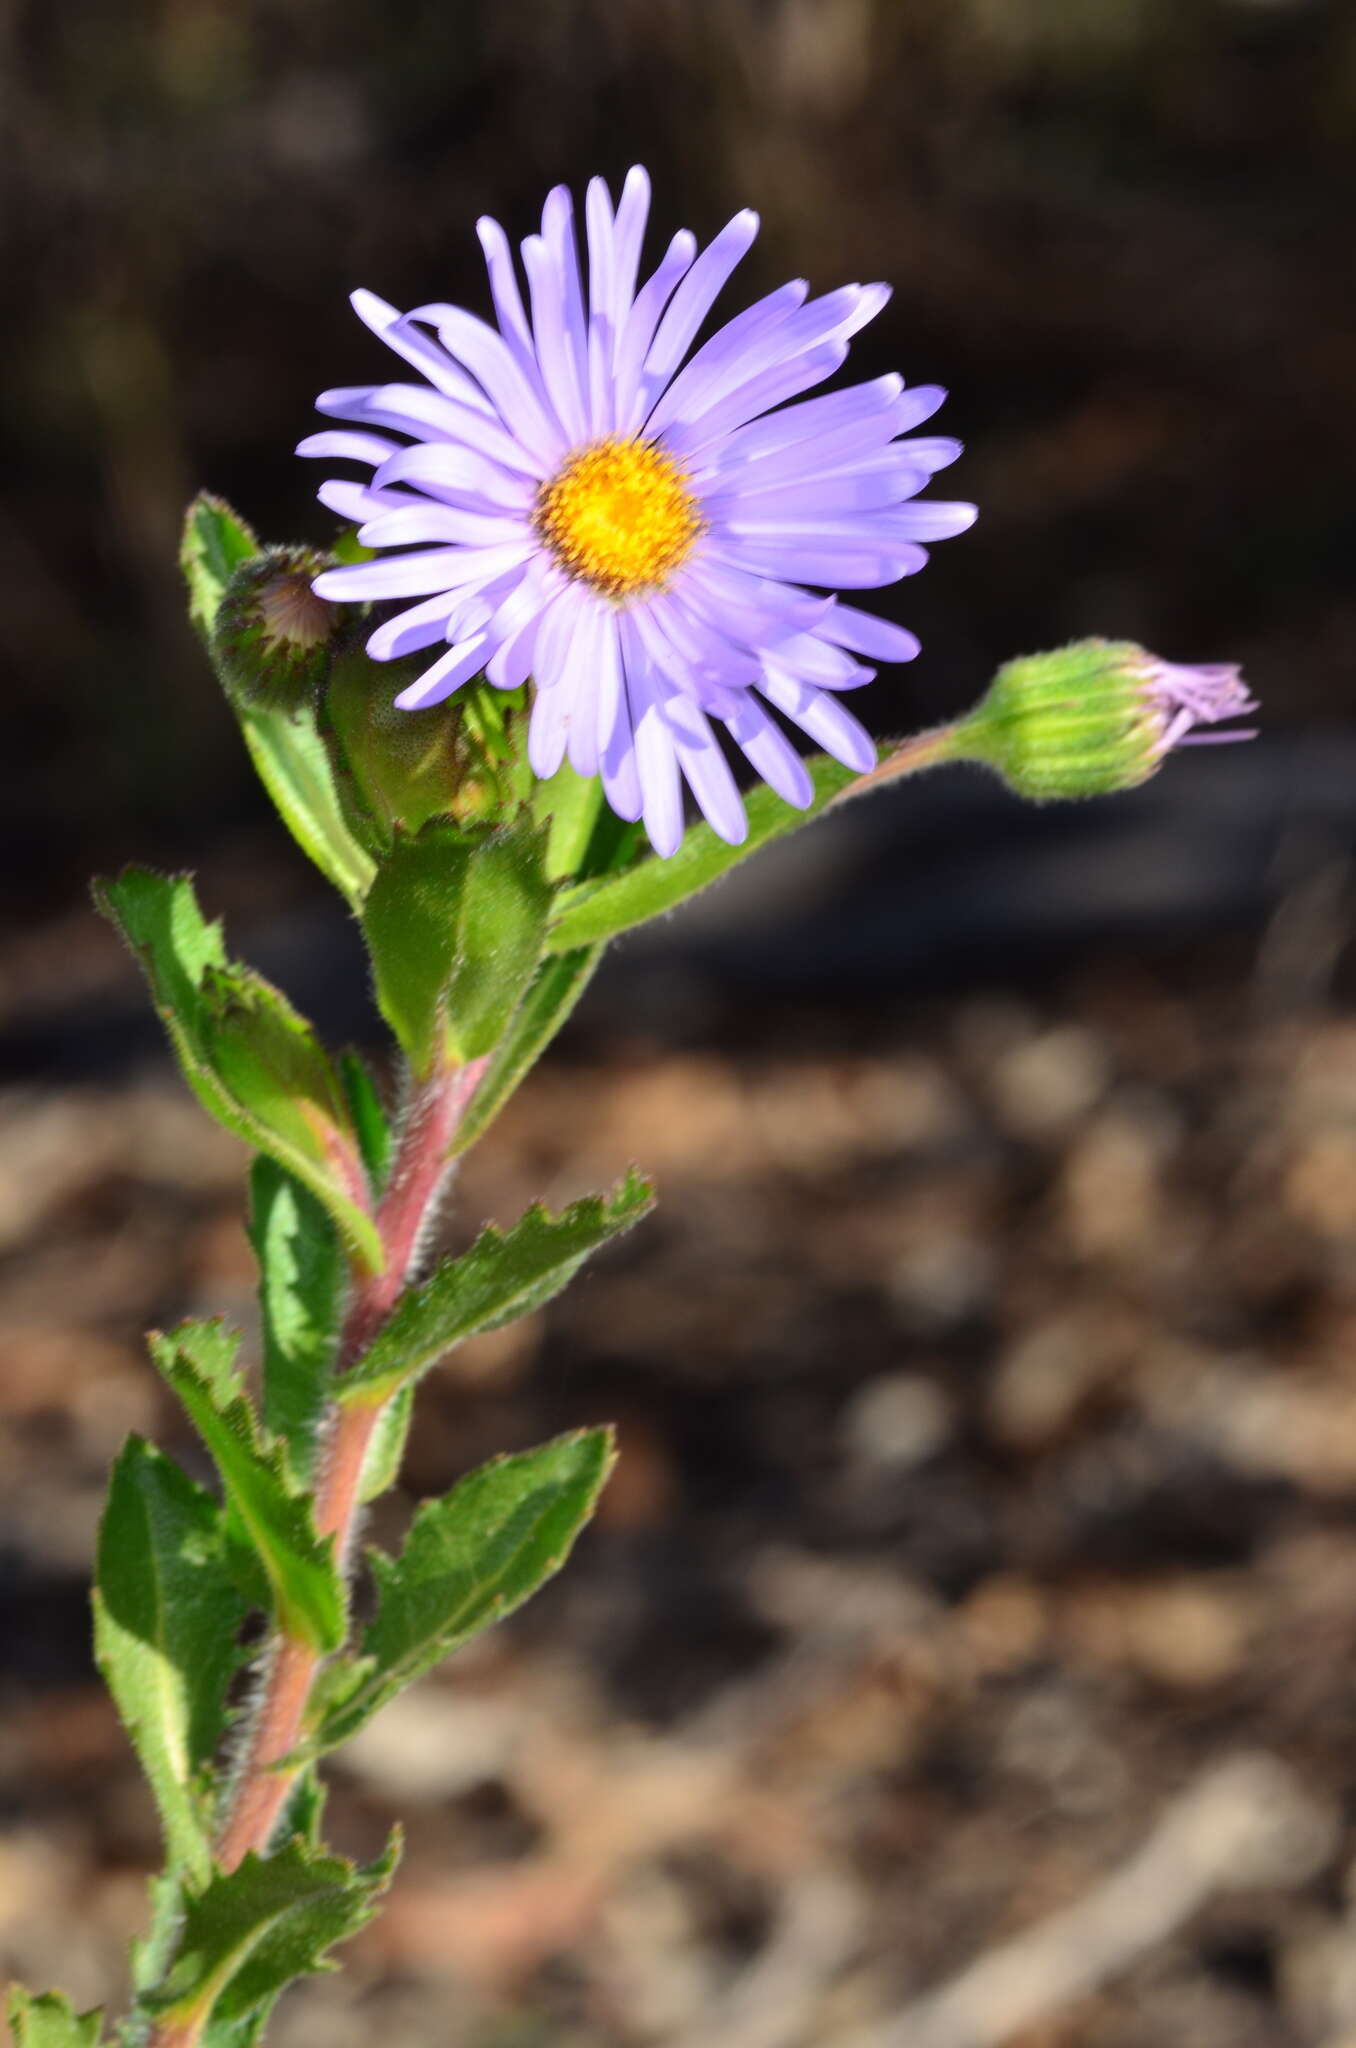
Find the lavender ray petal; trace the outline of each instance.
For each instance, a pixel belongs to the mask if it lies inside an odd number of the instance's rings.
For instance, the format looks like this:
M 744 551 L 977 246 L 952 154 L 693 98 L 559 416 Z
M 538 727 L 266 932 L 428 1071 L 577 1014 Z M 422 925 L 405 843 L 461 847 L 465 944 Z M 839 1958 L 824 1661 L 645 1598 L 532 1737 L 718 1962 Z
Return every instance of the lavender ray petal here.
M 877 660 L 902 662 L 914 659 L 920 651 L 920 643 L 912 632 L 896 624 L 835 600 L 824 619 L 816 629 L 820 637 Z
M 445 348 L 477 379 L 492 402 L 502 423 L 533 457 L 551 470 L 558 465 L 566 445 L 559 428 L 523 365 L 499 333 L 463 309 L 440 303 L 422 307 L 410 316 L 435 324 Z
M 657 854 L 666 859 L 676 851 L 683 838 L 682 782 L 673 740 L 663 714 L 663 702 L 669 693 L 635 630 L 635 613 L 622 613 L 619 624 L 633 725 L 637 774 L 642 795 L 642 813 L 646 831 Z
M 734 216 L 699 255 L 684 278 L 660 322 L 644 362 L 644 388 L 650 404 L 677 369 L 725 283 L 757 237 L 759 216 L 748 208 Z
M 706 406 L 749 375 L 750 350 L 773 334 L 784 334 L 788 317 L 802 305 L 809 287 L 804 279 L 784 284 L 735 316 L 700 348 L 660 396 L 646 423 L 647 432 L 655 434 L 671 422 L 696 417 Z
M 921 570 L 928 558 L 925 548 L 897 542 L 885 548 L 827 554 L 818 549 L 799 549 L 787 544 L 774 547 L 757 546 L 750 542 L 724 542 L 710 549 L 714 557 L 732 567 L 777 580 L 844 589 L 881 587 Z
M 442 542 L 468 546 L 503 546 L 518 541 L 531 544 L 531 532 L 521 519 L 465 510 L 427 500 L 420 505 L 381 515 L 360 529 L 360 545 L 377 548 L 413 543 Z
M 401 445 L 383 436 L 340 429 L 329 429 L 306 436 L 297 446 L 294 453 L 304 457 L 319 457 L 350 460 L 379 465 Z
M 588 439 L 586 339 L 579 338 L 584 360 L 576 362 L 575 339 L 570 329 L 560 258 L 540 236 L 529 236 L 522 244 L 523 259 L 528 278 L 537 355 L 546 396 L 566 444 L 577 444 Z
M 482 632 L 454 646 L 415 682 L 399 693 L 393 701 L 397 709 L 413 711 L 425 709 L 445 700 L 462 684 L 484 669 L 489 636 Z
M 511 472 L 471 448 L 445 442 L 422 442 L 399 449 L 384 461 L 373 479 L 378 488 L 397 482 L 409 482 L 422 489 L 472 490 L 510 509 L 527 512 L 536 496 L 533 480 Z
M 702 812 L 718 836 L 730 844 L 740 844 L 747 836 L 747 819 L 737 785 L 703 709 L 691 700 L 677 695 L 669 699 L 665 710 L 679 764 Z
M 877 750 L 869 734 L 856 718 L 836 699 L 780 671 L 773 662 L 768 662 L 759 688 L 762 694 L 835 758 L 864 774 L 876 765 Z
M 813 799 L 814 785 L 805 764 L 752 692 L 745 692 L 733 713 L 725 722 L 734 739 L 762 779 L 795 808 L 805 809 Z
M 358 483 L 332 478 L 322 483 L 316 493 L 318 500 L 342 519 L 358 526 L 381 512 L 398 509 L 411 501 L 408 493 L 392 490 L 376 490 Z
M 758 375 L 743 384 L 690 425 L 677 427 L 665 435 L 665 442 L 681 462 L 687 463 L 744 423 L 821 382 L 835 373 L 846 359 L 847 344 L 830 341 Z
M 412 316 L 399 314 L 395 309 L 371 292 L 360 290 L 351 294 L 351 303 L 360 319 L 392 349 L 424 374 L 437 389 L 475 412 L 485 414 L 493 412 L 489 402 L 479 387 L 450 361 L 443 350 L 411 325 Z
M 532 550 L 524 544 L 496 548 L 448 547 L 327 570 L 312 584 L 318 595 L 339 600 L 374 601 L 378 599 L 421 596 L 452 589 L 503 571 L 526 559 Z
M 533 358 L 533 340 L 514 267 L 511 246 L 501 224 L 490 216 L 483 216 L 476 222 L 476 230 L 486 264 L 497 322 L 504 338 L 520 357 Z
M 650 181 L 644 168 L 637 165 L 628 170 L 617 207 L 614 228 L 615 267 L 613 300 L 609 311 L 613 332 L 619 341 L 634 299 L 640 258 L 650 201 Z
M 372 659 L 385 662 L 416 652 L 447 637 L 446 631 L 455 598 L 445 592 L 440 592 L 377 626 L 366 642 L 366 650 Z
M 640 387 L 644 361 L 661 314 L 676 286 L 693 265 L 697 249 L 696 240 L 687 230 L 676 232 L 656 270 L 636 293 L 618 337 L 616 359 L 615 423 L 618 433 L 629 434 L 637 430 L 646 410 Z

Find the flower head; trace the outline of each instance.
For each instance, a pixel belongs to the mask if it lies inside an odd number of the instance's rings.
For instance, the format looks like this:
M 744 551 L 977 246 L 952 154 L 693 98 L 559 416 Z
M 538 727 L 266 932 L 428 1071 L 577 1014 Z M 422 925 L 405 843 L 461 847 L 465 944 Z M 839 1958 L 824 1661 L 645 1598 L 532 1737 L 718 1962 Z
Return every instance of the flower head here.
M 1191 666 L 1167 663 L 1134 644 L 1091 639 L 1004 664 L 978 707 L 956 727 L 949 747 L 952 757 L 978 759 L 996 770 L 1017 793 L 1037 801 L 1092 796 L 1137 786 L 1155 773 L 1170 750 L 1181 745 L 1242 740 L 1255 736 L 1248 728 L 1214 729 L 1257 708 L 1235 664 Z
M 547 196 L 540 233 L 522 243 L 526 305 L 504 231 L 489 218 L 478 223 L 498 325 L 449 304 L 429 304 L 403 316 L 367 291 L 353 295 L 358 315 L 426 380 L 325 391 L 318 409 L 352 426 L 308 437 L 299 452 L 369 465 L 370 482 L 326 481 L 318 494 L 371 548 L 403 551 L 323 573 L 314 587 L 325 599 L 413 601 L 373 631 L 367 649 L 378 661 L 442 648 L 395 702 L 404 710 L 434 706 L 481 672 L 505 691 L 534 683 L 528 750 L 535 774 L 548 777 L 566 757 L 583 776 L 600 775 L 613 810 L 644 825 L 662 855 L 681 842 L 684 780 L 716 832 L 734 844 L 746 835 L 744 808 L 711 721 L 723 722 L 756 771 L 791 804 L 804 807 L 813 794 L 807 770 L 769 706 L 846 764 L 870 770 L 876 748 L 840 697 L 876 673 L 862 661 L 907 661 L 919 650 L 913 634 L 820 592 L 886 585 L 924 566 L 927 542 L 962 531 L 976 516 L 970 504 L 909 502 L 961 448 L 949 438 L 902 438 L 936 411 L 945 393 L 888 376 L 808 400 L 801 396 L 842 367 L 851 336 L 885 305 L 884 285 L 849 286 L 811 300 L 803 280 L 769 293 L 692 350 L 717 296 L 757 234 L 757 216 L 739 213 L 703 251 L 685 230 L 638 285 L 650 184 L 639 167 L 629 172 L 615 211 L 603 180 L 590 182 L 585 209 L 586 278 L 577 253 L 572 201 L 565 187 Z

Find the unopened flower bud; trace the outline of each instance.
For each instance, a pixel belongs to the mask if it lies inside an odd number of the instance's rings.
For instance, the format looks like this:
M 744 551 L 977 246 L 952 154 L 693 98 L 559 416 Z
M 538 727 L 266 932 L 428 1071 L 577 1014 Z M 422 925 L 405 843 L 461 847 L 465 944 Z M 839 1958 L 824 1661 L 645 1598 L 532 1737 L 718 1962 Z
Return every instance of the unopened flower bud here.
M 345 620 L 337 607 L 315 594 L 312 584 L 327 558 L 305 547 L 273 547 L 242 563 L 232 574 L 216 617 L 212 651 L 225 687 L 241 701 L 283 711 L 295 710 L 314 699 L 325 680 Z
M 1254 734 L 1243 729 L 1199 731 L 1257 708 L 1235 665 L 1184 666 L 1167 663 L 1133 643 L 1085 640 L 1054 651 L 1011 661 L 1000 669 L 983 701 L 952 731 L 953 758 L 970 758 L 991 767 L 1020 795 L 1036 801 L 1091 797 L 1137 786 L 1155 773 L 1168 752 L 1180 744 L 1248 739 Z
M 397 827 L 411 833 L 431 819 L 445 816 L 464 826 L 504 822 L 517 814 L 531 791 L 531 771 L 526 759 L 525 692 L 506 693 L 486 684 L 470 684 L 461 691 L 462 717 L 454 722 L 439 712 L 400 711 L 374 679 L 370 660 L 356 649 L 347 649 L 336 658 L 321 700 L 321 726 L 353 829 L 374 852 L 389 846 Z

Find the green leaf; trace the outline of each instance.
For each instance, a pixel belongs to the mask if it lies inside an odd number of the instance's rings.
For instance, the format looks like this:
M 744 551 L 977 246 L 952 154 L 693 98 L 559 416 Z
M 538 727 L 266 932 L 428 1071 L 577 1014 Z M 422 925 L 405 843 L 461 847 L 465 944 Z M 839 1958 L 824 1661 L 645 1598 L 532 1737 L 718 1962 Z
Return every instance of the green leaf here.
M 152 1917 L 146 1933 L 131 1942 L 129 1958 L 131 1985 L 138 1999 L 157 1985 L 167 1969 L 177 1936 L 183 1909 L 183 1877 L 177 1873 L 152 1876 L 147 1887 Z M 123 2039 L 134 2037 L 131 2027 L 123 2029 Z
M 464 1152 L 487 1128 L 571 1014 L 603 954 L 602 944 L 548 957 L 541 964 L 512 1021 L 499 1044 L 459 1126 L 452 1149 L 456 1153 Z
M 34 1995 L 16 1983 L 10 1989 L 7 2002 L 7 2014 L 15 2048 L 96 2048 L 101 2033 L 102 2013 L 98 2009 L 77 2015 L 66 1997 L 56 1992 Z
M 181 535 L 180 566 L 188 588 L 190 619 L 209 648 L 219 606 L 234 569 L 259 551 L 259 541 L 246 522 L 221 498 L 202 491 L 189 506 Z
M 369 1552 L 380 1601 L 356 1659 L 333 1668 L 327 1709 L 312 1741 L 316 1753 L 345 1741 L 395 1695 L 481 1631 L 516 1608 L 560 1568 L 593 1510 L 616 1457 L 612 1430 L 599 1427 L 572 1433 L 526 1453 L 499 1458 L 463 1479 L 446 1497 L 421 1505 L 399 1559 Z
M 379 1270 L 384 1256 L 379 1235 L 365 1207 L 366 1193 L 357 1137 L 340 1080 L 309 1024 L 259 975 L 227 962 L 220 924 L 204 919 L 190 881 L 129 867 L 118 879 L 95 884 L 95 903 L 119 929 L 139 959 L 186 1079 L 204 1106 L 231 1131 L 276 1160 L 314 1193 L 332 1216 L 351 1252 L 371 1270 Z
M 393 1133 L 377 1085 L 366 1063 L 353 1051 L 340 1053 L 338 1064 L 339 1074 L 356 1131 L 363 1161 L 374 1197 L 384 1192 L 393 1152 Z
M 490 1225 L 462 1257 L 446 1260 L 423 1285 L 406 1292 L 364 1356 L 343 1377 L 336 1388 L 341 1403 L 366 1402 L 383 1398 L 434 1364 L 449 1349 L 474 1334 L 497 1327 L 540 1306 L 561 1290 L 590 1253 L 634 1225 L 653 1206 L 653 1188 L 633 1170 L 610 1196 L 585 1198 L 555 1217 L 535 1204 L 505 1233 Z
M 539 820 L 550 822 L 545 866 L 548 877 L 554 881 L 574 878 L 581 872 L 604 796 L 600 778 L 580 776 L 567 761 L 549 779 L 535 783 L 533 791 L 533 810 Z
M 412 1380 L 389 1400 L 381 1412 L 366 1451 L 360 1477 L 358 1497 L 361 1503 L 367 1503 L 389 1490 L 399 1475 L 411 1422 L 415 1386 Z
M 244 1560 L 235 1567 L 251 1595 L 260 1570 L 268 1586 L 271 1608 L 283 1632 L 328 1653 L 338 1647 L 346 1632 L 346 1594 L 329 1539 L 321 1539 L 315 1531 L 311 1499 L 297 1488 L 288 1469 L 284 1447 L 263 1437 L 235 1360 L 239 1337 L 217 1324 L 186 1323 L 165 1336 L 155 1332 L 149 1341 L 156 1366 L 178 1397 L 219 1468 Z
M 260 1271 L 260 1300 L 263 1336 L 263 1420 L 268 1431 L 285 1442 L 289 1466 L 295 1479 L 303 1483 L 311 1478 L 337 1344 L 347 1267 L 336 1231 L 327 1213 L 305 1187 L 267 1157 L 257 1157 L 251 1169 L 249 1234 Z
M 304 706 L 293 713 L 233 703 L 241 730 L 256 770 L 280 816 L 298 844 L 355 911 L 359 912 L 376 870 L 374 861 L 349 828 L 336 786 L 331 761 L 312 709 Z
M 205 1888 L 189 1896 L 177 1952 L 162 1990 L 146 2001 L 166 2026 L 190 2035 L 210 2016 L 214 2031 L 246 2020 L 297 1978 L 325 1970 L 327 1952 L 371 1919 L 378 1897 L 388 1886 L 398 1852 L 396 1841 L 378 1863 L 362 1868 L 295 1839 L 266 1859 L 250 1853 L 232 1873 L 217 1872 Z
M 434 821 L 414 836 L 401 835 L 380 863 L 362 915 L 379 1005 L 418 1074 L 426 1074 L 445 1056 L 464 1063 L 490 1052 L 504 1032 L 534 974 L 543 949 L 552 890 L 545 872 L 545 830 L 525 820 L 472 838 L 448 821 Z
M 114 1467 L 99 1538 L 94 1607 L 96 1659 L 141 1761 L 161 1815 L 170 1863 L 204 1883 L 210 1871 L 212 1814 L 207 1774 L 226 1725 L 225 1694 L 240 1657 L 235 1642 L 246 1611 L 226 1562 L 221 1511 L 216 1502 L 155 1447 L 134 1436 L 127 1442 Z
M 761 785 L 747 795 L 748 837 L 738 846 L 727 845 L 705 822 L 689 828 L 678 852 L 665 859 L 651 857 L 623 872 L 580 884 L 558 896 L 547 944 L 556 953 L 605 941 L 671 910 L 729 872 L 764 845 L 814 819 L 860 775 L 827 756 L 815 756 L 806 761 L 814 786 L 814 797 L 805 812 L 792 808 L 767 785 Z

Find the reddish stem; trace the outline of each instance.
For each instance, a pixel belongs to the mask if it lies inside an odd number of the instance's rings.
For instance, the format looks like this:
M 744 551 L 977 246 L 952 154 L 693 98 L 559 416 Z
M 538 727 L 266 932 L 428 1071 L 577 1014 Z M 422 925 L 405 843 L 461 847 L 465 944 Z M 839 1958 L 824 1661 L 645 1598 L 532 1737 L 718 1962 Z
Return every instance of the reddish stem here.
M 415 1087 L 406 1110 L 390 1179 L 375 1218 L 386 1257 L 382 1271 L 355 1278 L 339 1340 L 338 1363 L 341 1371 L 362 1356 L 401 1296 L 451 1168 L 449 1147 L 486 1063 L 478 1059 L 458 1069 L 438 1072 Z M 273 1646 L 234 1798 L 215 1853 L 223 1870 L 234 1870 L 248 1852 L 266 1852 L 298 1773 L 278 1767 L 299 1745 L 310 1691 L 324 1656 L 312 1646 L 280 1632 Z M 336 1406 L 314 1508 L 318 1534 L 334 1536 L 339 1560 L 347 1559 L 358 1511 L 361 1480 L 368 1447 L 382 1412 L 381 1404 Z

